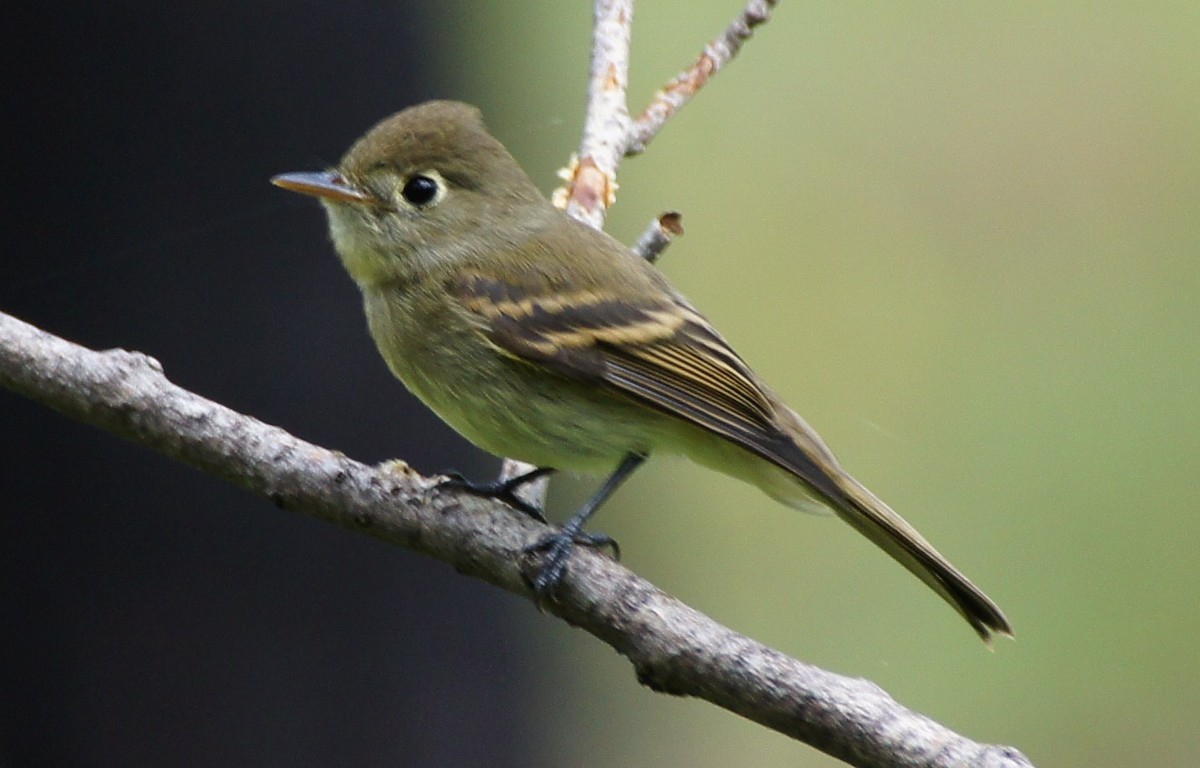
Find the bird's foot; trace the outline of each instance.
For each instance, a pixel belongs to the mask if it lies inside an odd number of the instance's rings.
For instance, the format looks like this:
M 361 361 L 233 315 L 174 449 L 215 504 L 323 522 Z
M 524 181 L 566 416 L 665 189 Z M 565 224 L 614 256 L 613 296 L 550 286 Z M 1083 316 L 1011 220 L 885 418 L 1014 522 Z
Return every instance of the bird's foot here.
M 526 578 L 539 604 L 549 597 L 565 575 L 568 563 L 577 545 L 586 546 L 596 549 L 611 548 L 614 559 L 620 560 L 620 548 L 616 540 L 605 534 L 583 532 L 580 528 L 569 523 L 559 531 L 546 536 L 524 549 L 527 555 L 541 555 L 541 563 L 531 577 Z
M 548 523 L 541 508 L 521 498 L 518 492 L 524 485 L 554 472 L 552 468 L 539 467 L 516 477 L 485 482 L 471 481 L 455 470 L 443 473 L 445 479 L 438 483 L 439 487 L 455 488 L 480 497 L 497 499 L 542 523 Z

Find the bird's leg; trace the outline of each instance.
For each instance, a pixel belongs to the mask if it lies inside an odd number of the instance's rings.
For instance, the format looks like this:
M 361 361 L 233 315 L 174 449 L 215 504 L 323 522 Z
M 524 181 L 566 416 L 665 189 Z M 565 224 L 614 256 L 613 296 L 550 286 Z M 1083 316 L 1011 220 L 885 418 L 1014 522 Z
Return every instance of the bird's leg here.
M 527 553 L 537 552 L 545 554 L 543 562 L 530 584 L 539 601 L 548 596 L 565 574 L 567 565 L 576 543 L 594 547 L 611 546 L 619 559 L 619 547 L 611 537 L 601 534 L 588 534 L 583 531 L 583 527 L 599 508 L 647 458 L 644 454 L 631 453 L 627 455 L 594 495 L 570 518 L 560 531 L 546 536 L 525 549 Z
M 530 471 L 515 477 L 487 482 L 477 482 L 469 480 L 455 470 L 444 473 L 446 479 L 439 484 L 440 487 L 456 488 L 480 497 L 497 499 L 542 523 L 548 522 L 544 516 L 542 509 L 522 499 L 517 492 L 524 485 L 555 472 L 555 468 L 545 467 L 537 467 Z

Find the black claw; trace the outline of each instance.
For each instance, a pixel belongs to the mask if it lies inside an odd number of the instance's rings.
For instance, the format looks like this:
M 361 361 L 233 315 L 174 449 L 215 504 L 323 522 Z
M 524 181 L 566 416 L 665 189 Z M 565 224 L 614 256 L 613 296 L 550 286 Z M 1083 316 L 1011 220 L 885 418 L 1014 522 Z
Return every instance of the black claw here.
M 621 557 L 621 551 L 618 542 L 610 536 L 600 533 L 592 533 L 580 532 L 575 534 L 573 540 L 575 544 L 589 547 L 595 549 L 610 548 L 614 560 L 620 561 Z
M 552 468 L 539 467 L 525 474 L 512 478 L 487 482 L 470 481 L 457 471 L 450 471 L 443 473 L 445 479 L 438 486 L 456 488 L 480 497 L 497 499 L 542 523 L 548 523 L 541 508 L 526 501 L 517 494 L 518 490 L 527 483 L 554 472 Z
M 567 564 L 575 546 L 573 538 L 570 534 L 564 532 L 544 537 L 524 551 L 531 554 L 535 552 L 544 553 L 543 561 L 531 580 L 530 585 L 539 603 L 546 599 L 557 586 L 565 574 Z
M 607 547 L 611 548 L 614 558 L 620 560 L 620 548 L 617 542 L 609 535 L 587 533 L 574 528 L 569 525 L 556 533 L 545 536 L 523 550 L 527 554 L 541 554 L 544 561 L 529 581 L 530 586 L 540 603 L 546 599 L 558 585 L 565 574 L 567 566 L 576 546 L 585 546 L 597 549 Z

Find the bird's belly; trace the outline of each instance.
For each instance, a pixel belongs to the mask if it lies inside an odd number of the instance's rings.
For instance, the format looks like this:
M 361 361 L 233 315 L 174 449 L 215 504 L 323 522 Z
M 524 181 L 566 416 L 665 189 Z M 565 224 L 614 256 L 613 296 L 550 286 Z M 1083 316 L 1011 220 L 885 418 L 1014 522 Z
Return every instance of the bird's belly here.
M 454 387 L 424 382 L 420 376 L 404 379 L 409 388 L 449 425 L 473 443 L 495 455 L 518 459 L 535 465 L 570 470 L 601 473 L 609 472 L 629 453 L 648 453 L 659 446 L 665 417 L 638 404 L 601 391 L 591 391 L 578 384 L 543 372 L 527 375 L 512 371 L 494 372 L 481 380 L 460 370 Z
M 455 339 L 452 334 L 474 335 L 475 330 L 446 324 L 423 336 L 396 336 L 395 329 L 406 325 L 377 321 L 386 309 L 368 302 L 368 314 L 376 344 L 394 374 L 446 423 L 477 446 L 493 454 L 560 469 L 607 474 L 630 452 L 648 453 L 661 446 L 676 429 L 673 419 L 621 396 L 603 390 L 598 386 L 569 380 L 537 366 L 507 356 L 483 342 L 478 336 Z

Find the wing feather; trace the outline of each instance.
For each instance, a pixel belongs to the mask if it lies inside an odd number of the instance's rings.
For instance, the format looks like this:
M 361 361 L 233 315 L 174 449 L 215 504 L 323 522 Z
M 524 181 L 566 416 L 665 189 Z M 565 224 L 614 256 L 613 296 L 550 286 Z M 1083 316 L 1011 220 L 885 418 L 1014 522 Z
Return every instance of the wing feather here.
M 777 423 L 776 407 L 747 365 L 701 315 L 679 296 L 664 292 L 651 301 L 631 302 L 608 290 L 563 290 L 548 296 L 537 293 L 536 284 L 504 283 L 476 273 L 458 277 L 451 292 L 482 321 L 483 333 L 506 354 L 544 366 L 564 377 L 596 383 L 731 441 L 789 471 L 831 500 L 843 497 L 833 477 L 801 449 Z

